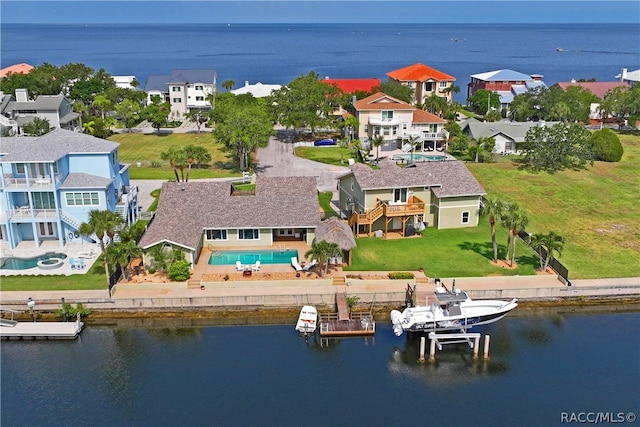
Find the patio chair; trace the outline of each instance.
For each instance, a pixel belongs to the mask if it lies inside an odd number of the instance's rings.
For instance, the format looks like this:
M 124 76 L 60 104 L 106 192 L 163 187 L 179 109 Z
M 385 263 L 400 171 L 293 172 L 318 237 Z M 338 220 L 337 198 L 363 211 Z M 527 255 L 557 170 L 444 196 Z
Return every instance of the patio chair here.
M 78 260 L 78 263 L 77 268 L 80 269 L 84 269 L 85 267 L 85 259 L 82 257 L 81 256 Z
M 79 266 L 77 266 L 74 258 L 72 256 L 69 260 L 70 268 L 73 270 L 77 268 Z
M 96 254 L 96 252 L 94 248 L 92 248 L 88 251 L 79 252 L 78 255 L 79 257 L 83 257 L 88 259 L 93 258 Z
M 297 257 L 292 257 L 291 260 L 291 264 L 296 271 L 301 271 L 303 270 L 301 266 L 299 264 Z
M 252 270 L 258 272 L 256 271 L 260 271 L 260 267 L 261 263 L 260 260 L 257 260 L 255 264 L 252 265 Z
M 241 261 L 237 260 L 239 261 L 236 261 L 236 267 L 237 271 L 244 271 L 245 268 L 244 265 L 242 265 Z
M 303 268 L 303 270 L 308 272 L 313 267 L 317 264 L 317 260 L 315 259 L 313 259 L 310 263 L 306 264 Z

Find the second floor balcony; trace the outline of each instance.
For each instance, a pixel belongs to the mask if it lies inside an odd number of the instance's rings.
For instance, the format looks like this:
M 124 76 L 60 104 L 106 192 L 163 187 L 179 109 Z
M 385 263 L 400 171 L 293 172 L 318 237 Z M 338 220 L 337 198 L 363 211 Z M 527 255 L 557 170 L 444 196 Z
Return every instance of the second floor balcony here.
M 62 178 L 61 174 L 58 174 L 53 177 L 48 176 L 32 177 L 34 178 L 17 177 L 12 174 L 5 174 L 3 178 L 3 189 L 7 191 L 23 191 L 28 190 L 39 191 L 45 189 L 51 190 L 58 184 L 59 184 Z

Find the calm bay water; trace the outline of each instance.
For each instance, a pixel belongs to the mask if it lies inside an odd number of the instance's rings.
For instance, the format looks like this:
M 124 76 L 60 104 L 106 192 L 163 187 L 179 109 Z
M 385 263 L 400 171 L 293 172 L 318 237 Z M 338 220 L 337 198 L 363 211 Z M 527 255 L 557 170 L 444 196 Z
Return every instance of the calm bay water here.
M 436 24 L 322 24 L 222 25 L 216 24 L 182 25 L 8 25 L 1 27 L 1 67 L 24 61 L 36 66 L 46 62 L 59 66 L 71 62 L 83 63 L 95 69 L 103 68 L 113 75 L 135 75 L 143 84 L 150 74 L 167 74 L 177 68 L 212 68 L 218 71 L 219 81 L 234 80 L 239 87 L 246 81 L 270 84 L 286 84 L 295 78 L 312 70 L 320 75 L 335 78 L 386 78 L 386 72 L 418 62 L 424 63 L 454 76 L 462 90 L 456 97 L 462 101 L 466 98 L 466 86 L 472 74 L 506 68 L 530 74 L 542 74 L 548 86 L 560 81 L 583 78 L 611 82 L 624 66 L 631 70 L 640 68 L 640 25 L 582 25 L 542 24 L 466 25 Z
M 296 334 L 292 324 L 263 326 L 192 326 L 189 320 L 121 320 L 107 326 L 89 326 L 76 342 L 14 341 L 2 343 L 2 425 L 87 425 L 98 426 L 129 425 L 273 425 L 346 426 L 445 425 L 516 426 L 560 425 L 562 412 L 640 412 L 640 311 L 618 313 L 582 314 L 571 308 L 520 311 L 478 331 L 491 334 L 490 361 L 472 362 L 472 351 L 464 345 L 437 353 L 435 364 L 418 364 L 419 340 L 395 336 L 387 322 L 379 322 L 375 337 L 328 340 L 310 339 L 308 343 Z

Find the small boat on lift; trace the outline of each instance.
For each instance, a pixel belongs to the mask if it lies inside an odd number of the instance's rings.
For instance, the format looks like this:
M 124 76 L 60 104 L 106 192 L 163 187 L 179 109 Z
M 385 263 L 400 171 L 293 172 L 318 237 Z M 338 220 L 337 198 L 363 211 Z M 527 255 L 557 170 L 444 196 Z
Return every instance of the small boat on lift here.
M 478 300 L 474 301 L 464 292 L 454 289 L 450 291 L 438 282 L 436 282 L 435 302 L 427 306 L 408 307 L 402 312 L 393 309 L 390 314 L 395 335 L 400 336 L 404 332 L 434 332 L 457 331 L 465 332 L 472 327 L 492 323 L 498 321 L 517 306 L 517 300 L 506 301 L 498 300 Z
M 295 328 L 299 332 L 305 334 L 310 334 L 315 333 L 317 327 L 318 319 L 318 313 L 316 307 L 307 305 L 302 307 Z

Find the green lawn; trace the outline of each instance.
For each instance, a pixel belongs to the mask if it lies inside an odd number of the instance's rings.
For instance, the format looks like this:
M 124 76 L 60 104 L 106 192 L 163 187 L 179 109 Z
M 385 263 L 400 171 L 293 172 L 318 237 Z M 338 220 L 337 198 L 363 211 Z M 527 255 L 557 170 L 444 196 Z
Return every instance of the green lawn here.
M 121 162 L 131 164 L 130 173 L 130 179 L 176 179 L 168 161 L 161 160 L 161 153 L 172 147 L 181 148 L 187 145 L 203 146 L 208 149 L 212 159 L 210 165 L 202 165 L 202 169 L 194 165 L 190 175 L 191 179 L 239 176 L 240 173 L 220 144 L 215 143 L 210 133 L 194 134 L 190 133 L 180 134 L 147 134 L 124 133 L 113 135 L 108 139 L 121 144 L 118 151 Z M 152 167 L 153 162 L 159 163 L 159 167 Z M 137 168 L 137 162 L 141 162 L 141 166 Z
M 330 192 L 319 192 L 318 195 L 320 205 L 324 212 L 324 217 L 326 218 L 331 217 L 338 216 L 337 212 L 332 208 L 331 204 L 333 193 L 329 191 Z
M 354 158 L 354 153 L 351 149 L 334 146 L 326 147 L 309 147 L 305 146 L 295 148 L 295 155 L 307 159 L 323 163 L 340 166 L 348 166 L 348 158 Z

